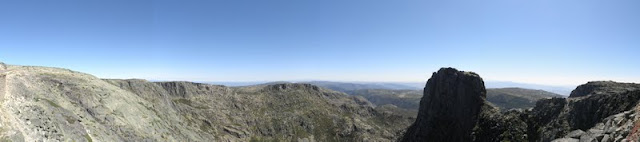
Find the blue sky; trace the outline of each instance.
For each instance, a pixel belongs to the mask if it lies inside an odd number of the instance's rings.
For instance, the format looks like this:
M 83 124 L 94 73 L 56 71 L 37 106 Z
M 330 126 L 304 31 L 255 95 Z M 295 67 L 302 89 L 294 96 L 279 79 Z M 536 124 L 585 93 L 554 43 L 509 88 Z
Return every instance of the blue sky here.
M 104 78 L 140 78 L 154 80 L 232 81 L 322 80 L 345 81 L 386 81 L 403 82 L 424 81 L 440 67 L 454 67 L 479 73 L 484 79 L 555 85 L 576 85 L 591 80 L 611 80 L 629 82 L 640 82 L 640 46 L 640 0 L 492 0 L 478 1 L 468 0 L 268 0 L 191 0 L 181 1 L 109 0 L 2 0 L 0 4 L 0 61 L 11 64 L 61 67 L 88 73 Z

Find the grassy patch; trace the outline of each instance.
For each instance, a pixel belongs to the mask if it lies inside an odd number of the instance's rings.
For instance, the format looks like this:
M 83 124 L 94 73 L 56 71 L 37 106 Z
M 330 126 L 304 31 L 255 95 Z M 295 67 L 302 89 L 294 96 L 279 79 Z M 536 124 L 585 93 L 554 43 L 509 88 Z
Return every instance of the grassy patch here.
M 85 139 L 89 142 L 92 142 L 92 138 L 87 134 L 84 135 Z
M 213 129 L 212 124 L 206 121 L 203 121 L 203 123 L 199 125 L 201 126 L 199 127 L 202 131 L 207 132 L 209 132 L 213 130 L 214 128 Z
M 47 101 L 48 104 L 55 107 L 59 107 L 57 108 L 62 107 L 60 106 L 54 102 L 50 100 L 46 100 L 46 98 L 45 101 Z
M 192 106 L 192 102 L 190 100 L 184 99 L 175 99 L 172 101 L 183 104 L 190 106 Z
M 73 124 L 77 121 L 76 120 L 70 116 L 68 116 L 64 115 L 65 119 L 69 122 L 67 123 Z
M 41 100 L 47 101 L 46 102 L 50 105 L 58 108 L 62 107 L 60 106 L 54 102 L 50 100 L 47 99 L 37 98 L 34 100 L 37 102 Z
M 206 106 L 194 105 L 195 104 L 191 101 L 186 99 L 175 99 L 172 101 L 179 103 L 187 105 L 193 107 L 197 109 L 208 109 L 210 108 Z

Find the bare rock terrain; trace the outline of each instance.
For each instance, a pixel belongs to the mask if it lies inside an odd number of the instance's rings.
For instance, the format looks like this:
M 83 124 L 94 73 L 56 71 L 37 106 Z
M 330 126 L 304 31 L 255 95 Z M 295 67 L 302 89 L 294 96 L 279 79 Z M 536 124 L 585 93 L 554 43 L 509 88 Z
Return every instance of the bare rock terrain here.
M 608 81 L 595 81 L 579 86 L 572 94 L 571 98 L 560 98 L 542 99 L 537 102 L 534 108 L 525 110 L 513 110 L 502 112 L 485 100 L 485 90 L 481 79 L 478 74 L 460 71 L 450 68 L 443 68 L 434 74 L 428 82 L 421 101 L 417 119 L 404 135 L 401 141 L 417 142 L 422 141 L 454 141 L 458 142 L 475 141 L 487 142 L 500 141 L 539 141 L 543 142 L 554 141 L 580 141 L 584 142 L 601 141 L 607 142 L 640 141 L 640 118 L 638 114 L 640 107 L 637 102 L 640 98 L 640 85 L 631 83 L 620 83 Z
M 365 99 L 349 96 L 342 93 L 307 84 L 280 84 L 243 87 L 229 87 L 188 82 L 152 82 L 134 79 L 129 80 L 109 79 L 101 79 L 88 74 L 57 68 L 6 65 L 6 69 L 0 69 L 0 140 L 19 141 L 394 141 L 413 119 L 397 115 L 392 111 L 378 111 Z
M 0 141 L 215 141 L 375 141 L 527 141 L 598 141 L 611 142 L 640 140 L 640 85 L 607 81 L 590 82 L 578 87 L 569 98 L 550 98 L 540 97 L 533 108 L 502 111 L 486 100 L 487 94 L 482 78 L 476 73 L 460 71 L 452 68 L 442 68 L 427 82 L 421 99 L 417 117 L 410 117 L 408 112 L 393 105 L 375 105 L 362 96 L 354 96 L 309 84 L 289 83 L 278 83 L 240 87 L 230 87 L 189 82 L 153 82 L 137 79 L 103 79 L 87 74 L 59 68 L 7 65 L 0 62 Z

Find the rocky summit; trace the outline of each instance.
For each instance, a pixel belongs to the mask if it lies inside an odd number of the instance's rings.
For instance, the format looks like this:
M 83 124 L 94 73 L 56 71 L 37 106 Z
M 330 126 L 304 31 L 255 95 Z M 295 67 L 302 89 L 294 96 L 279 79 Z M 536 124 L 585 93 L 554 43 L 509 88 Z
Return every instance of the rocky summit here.
M 433 74 L 428 81 L 424 90 L 424 94 L 420 102 L 420 106 L 417 119 L 404 135 L 402 141 L 472 141 L 472 130 L 477 122 L 480 111 L 485 102 L 486 92 L 483 80 L 476 74 L 472 72 L 465 72 L 450 68 L 443 68 Z
M 579 86 L 574 90 L 571 93 L 569 97 L 579 97 L 591 95 L 608 94 L 612 94 L 629 91 L 637 90 L 640 88 L 640 84 L 628 83 L 619 83 L 611 81 L 594 81 Z

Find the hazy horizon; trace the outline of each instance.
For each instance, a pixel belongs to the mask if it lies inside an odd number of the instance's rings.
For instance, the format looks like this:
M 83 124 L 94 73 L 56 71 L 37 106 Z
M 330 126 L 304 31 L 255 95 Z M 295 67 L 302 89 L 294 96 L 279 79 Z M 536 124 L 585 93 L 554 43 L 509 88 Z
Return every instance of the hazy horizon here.
M 535 84 L 573 86 L 596 80 L 609 80 L 640 83 L 640 65 L 636 59 L 640 49 L 640 21 L 638 17 L 640 1 L 627 0 L 599 1 L 570 0 L 566 1 L 507 1 L 503 0 L 475 1 L 367 1 L 363 0 L 345 1 L 291 1 L 287 0 L 265 1 L 127 1 L 122 0 L 104 1 L 10 1 L 0 1 L 0 61 L 10 64 L 61 67 L 95 75 L 101 78 L 196 81 L 201 82 L 234 81 L 326 80 L 335 81 L 392 82 L 423 82 L 441 67 L 451 67 L 480 74 L 485 80 L 508 81 Z

